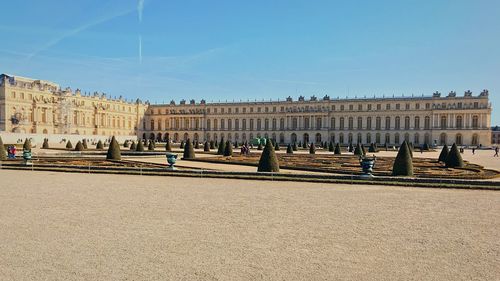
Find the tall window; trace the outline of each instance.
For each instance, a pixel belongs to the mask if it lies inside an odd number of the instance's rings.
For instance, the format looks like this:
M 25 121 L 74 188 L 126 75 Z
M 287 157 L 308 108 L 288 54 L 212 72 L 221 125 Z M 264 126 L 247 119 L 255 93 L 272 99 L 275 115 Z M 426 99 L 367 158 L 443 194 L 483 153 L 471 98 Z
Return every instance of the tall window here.
M 331 124 L 330 125 L 331 129 L 335 129 L 336 124 L 335 123 L 336 119 L 335 121 L 335 118 L 331 118 Z
M 264 129 L 267 131 L 269 130 L 269 119 L 265 119 Z M 267 110 L 267 107 L 266 108 Z
M 376 117 L 376 130 L 381 130 L 381 117 Z
M 441 129 L 446 129 L 447 127 L 447 117 L 446 115 L 442 115 L 440 121 L 440 125 Z
M 235 119 L 235 130 L 239 130 L 239 119 Z
M 273 131 L 277 129 L 277 121 L 274 117 L 272 120 L 272 129 Z
M 358 117 L 357 120 L 357 129 L 360 130 L 362 129 L 362 117 Z
M 366 129 L 371 130 L 372 126 L 372 117 L 367 117 L 366 124 Z
M 348 122 L 348 128 L 349 130 L 353 130 L 353 117 L 349 117 Z
M 409 130 L 410 128 L 410 118 L 411 117 L 407 116 L 405 118 L 405 130 Z
M 232 130 L 232 119 L 228 119 L 228 130 Z
M 320 117 L 316 119 L 316 129 L 319 130 L 321 129 L 322 125 L 322 118 Z
M 344 130 L 344 117 L 341 117 L 340 120 L 340 125 L 339 123 L 340 130 Z
M 292 129 L 295 130 L 296 130 L 298 126 L 298 122 L 296 117 L 292 118 Z
M 462 116 L 457 116 L 456 119 L 456 127 L 457 129 L 461 129 L 463 126 L 463 121 Z
M 428 116 L 426 116 L 424 122 L 424 128 L 425 130 L 429 130 L 430 128 L 430 117 Z
M 286 119 L 282 118 L 280 120 L 280 130 L 284 130 L 285 126 L 285 120 Z
M 420 119 L 417 115 L 414 120 L 414 129 L 419 130 L 420 128 Z
M 475 114 L 472 118 L 472 126 L 475 130 L 476 129 L 479 127 L 479 122 L 477 114 L 476 116 Z
M 261 130 L 262 128 L 261 119 L 257 119 L 257 130 Z
M 398 130 L 400 129 L 400 118 L 398 115 L 395 119 L 395 129 Z
M 246 119 L 243 119 L 242 122 L 242 130 L 246 130 Z
M 254 119 L 250 119 L 250 130 L 254 130 Z M 252 137 L 251 138 L 252 140 Z
M 309 129 L 310 121 L 309 117 L 304 117 L 304 129 Z
M 390 117 L 386 117 L 385 125 L 385 129 L 388 130 L 391 128 L 391 119 Z

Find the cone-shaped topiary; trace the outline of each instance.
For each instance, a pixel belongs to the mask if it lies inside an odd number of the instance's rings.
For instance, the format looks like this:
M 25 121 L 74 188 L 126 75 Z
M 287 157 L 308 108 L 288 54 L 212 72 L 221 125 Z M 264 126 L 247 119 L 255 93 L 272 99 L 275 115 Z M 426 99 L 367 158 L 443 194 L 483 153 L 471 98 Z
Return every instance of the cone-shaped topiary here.
M 73 146 L 70 140 L 69 139 L 66 145 L 67 150 L 68 149 L 72 149 L 73 147 Z
M 339 155 L 341 154 L 341 150 L 340 145 L 341 144 L 337 143 L 334 150 L 334 154 Z
M 23 146 L 23 150 L 27 151 L 31 151 L 32 145 L 31 146 L 31 142 L 30 140 L 26 138 L 24 143 Z
M 205 152 L 209 152 L 210 150 L 210 144 L 206 141 L 204 144 L 204 150 Z
M 369 147 L 368 152 L 373 153 L 377 152 L 376 148 L 374 143 L 371 143 Z
M 192 142 L 188 138 L 184 147 L 183 159 L 193 159 L 195 158 L 195 154 L 194 149 Z
M 131 141 L 133 142 L 131 143 L 129 148 L 131 151 L 135 151 L 136 149 L 136 145 L 135 141 Z
M 361 144 L 361 149 L 363 153 L 363 155 L 366 155 L 366 150 L 363 144 Z
M 120 147 L 115 137 L 116 136 L 113 136 L 110 143 L 108 148 L 106 160 L 121 160 L 121 154 Z
M 307 143 L 304 141 L 302 144 L 302 148 L 305 148 L 303 149 L 307 148 Z
M 195 141 L 194 147 L 195 149 L 199 149 L 199 142 L 197 141 Z
M 332 141 L 330 141 L 328 148 L 328 149 L 330 152 L 334 152 L 334 145 Z
M 259 143 L 257 149 L 258 150 L 263 150 L 263 147 L 261 143 Z M 274 149 L 273 148 L 273 150 L 274 150 Z
M 445 162 L 449 152 L 449 150 L 446 144 L 443 147 L 438 159 L 439 162 Z
M 295 141 L 292 146 L 292 150 L 295 151 L 297 151 L 298 147 L 297 148 L 297 144 Z
M 428 144 L 426 143 L 425 142 L 422 148 L 423 150 L 428 151 L 430 150 L 430 148 Z
M 405 140 L 402 145 L 400 147 L 397 155 L 393 165 L 392 175 L 395 176 L 413 176 L 413 169 L 412 158 L 410 154 L 408 145 L 407 144 Z
M 217 153 L 217 155 L 224 155 L 225 147 L 225 145 L 224 138 L 221 138 L 221 142 L 220 140 Z
M 144 152 L 145 148 L 144 147 L 144 142 L 142 141 L 138 141 L 136 148 L 136 151 L 139 152 Z
M 49 149 L 49 145 L 48 140 L 46 137 L 43 142 L 42 147 L 44 149 Z
M 184 141 L 181 141 L 180 146 L 181 150 L 182 149 L 186 146 L 185 145 Z
M 348 147 L 348 151 L 351 152 L 355 151 L 354 150 L 354 148 L 352 144 L 352 143 L 349 143 Z
M 224 156 L 232 156 L 233 152 L 233 146 L 229 140 L 227 140 L 225 145 Z
M 291 144 L 288 144 L 286 153 L 289 154 L 293 154 L 293 149 Z
M 215 149 L 215 143 L 212 139 L 210 142 L 210 149 Z
M 123 145 L 125 149 L 126 148 L 129 148 L 130 144 L 129 140 L 126 140 Z
M 234 148 L 238 148 L 238 143 L 236 140 L 234 143 Z
M 446 166 L 451 168 L 464 167 L 464 163 L 458 148 L 454 142 L 448 154 L 445 162 Z
M 165 149 L 167 152 L 171 152 L 172 151 L 171 144 L 170 140 L 168 138 L 166 141 Z
M 101 140 L 99 140 L 96 146 L 96 149 L 100 150 L 104 149 L 104 146 Z
M 86 139 L 83 139 L 82 144 L 84 149 L 88 149 L 88 144 Z
M 276 142 L 274 146 L 275 150 L 276 151 L 280 151 L 280 147 L 278 142 Z
M 215 140 L 214 146 L 214 150 L 216 148 L 218 148 L 218 142 L 219 141 Z
M 309 149 L 309 154 L 315 154 L 316 150 L 315 145 L 314 143 L 311 143 Z
M 75 147 L 74 151 L 83 151 L 84 149 L 83 145 L 81 141 L 78 141 Z
M 412 145 L 411 145 L 407 142 L 405 141 L 408 147 L 410 154 L 410 155 L 413 159 L 413 149 Z
M 362 148 L 360 144 L 361 143 L 358 143 L 355 148 L 354 151 L 354 155 L 356 155 L 360 156 L 364 155 L 363 152 Z
M 6 160 L 7 158 L 7 150 L 6 150 L 1 137 L 0 138 L 0 160 Z
M 267 141 L 259 161 L 258 172 L 279 172 L 279 164 L 273 147 L 270 141 Z
M 302 147 L 302 142 L 300 141 L 299 140 L 298 147 Z
M 150 151 L 154 151 L 154 145 L 153 141 L 150 140 L 148 144 L 148 150 Z

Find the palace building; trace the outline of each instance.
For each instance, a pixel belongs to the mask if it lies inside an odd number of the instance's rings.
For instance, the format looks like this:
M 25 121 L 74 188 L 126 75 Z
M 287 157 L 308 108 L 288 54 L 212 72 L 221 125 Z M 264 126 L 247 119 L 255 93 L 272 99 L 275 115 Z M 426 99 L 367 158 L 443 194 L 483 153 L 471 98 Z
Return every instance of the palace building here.
M 0 74 L 0 131 L 15 133 L 38 134 L 51 134 L 117 136 L 135 136 L 148 105 L 138 101 L 134 102 L 127 102 L 122 98 L 114 99 L 108 98 L 103 94 L 96 93 L 90 94 L 83 93 L 78 89 L 73 92 L 70 88 L 62 89 L 56 83 L 10 75 Z
M 192 99 L 188 104 L 184 99 L 178 105 L 173 101 L 165 105 L 151 105 L 146 112 L 141 132 L 143 138 L 152 138 L 162 140 L 168 136 L 174 141 L 190 139 L 199 141 L 224 139 L 232 141 L 243 142 L 258 137 L 268 137 L 283 144 L 297 142 L 318 143 L 329 141 L 345 144 L 361 142 L 365 144 L 371 143 L 397 145 L 406 140 L 417 145 L 426 143 L 439 145 L 456 143 L 460 145 L 478 145 L 489 146 L 491 142 L 491 105 L 488 99 L 488 90 L 483 90 L 480 94 L 475 96 L 468 90 L 462 97 L 451 91 L 446 97 L 437 92 L 427 97 L 360 98 L 352 99 L 332 99 L 326 95 L 320 99 L 314 96 L 307 100 L 302 96 L 295 101 L 289 96 L 285 101 L 218 103 L 207 103 L 202 99 L 198 104 Z
M 23 133 L 41 135 L 53 134 L 72 135 L 128 136 L 164 140 L 168 137 L 175 142 L 188 139 L 201 141 L 226 139 L 235 142 L 244 142 L 259 137 L 271 138 L 283 144 L 297 142 L 318 143 L 328 141 L 338 142 L 345 145 L 351 143 L 371 143 L 397 145 L 406 140 L 416 145 L 425 144 L 449 144 L 490 146 L 492 141 L 491 120 L 491 105 L 487 89 L 476 95 L 469 90 L 459 97 L 454 91 L 446 95 L 436 92 L 430 96 L 377 98 L 331 98 L 327 95 L 321 98 L 313 96 L 306 100 L 302 95 L 296 101 L 289 97 L 283 101 L 216 103 L 199 102 L 182 100 L 178 105 L 173 100 L 169 104 L 153 105 L 139 101 L 128 102 L 122 98 L 112 99 L 98 93 L 88 94 L 68 88 L 62 89 L 56 83 L 16 76 L 0 74 L 0 133 Z

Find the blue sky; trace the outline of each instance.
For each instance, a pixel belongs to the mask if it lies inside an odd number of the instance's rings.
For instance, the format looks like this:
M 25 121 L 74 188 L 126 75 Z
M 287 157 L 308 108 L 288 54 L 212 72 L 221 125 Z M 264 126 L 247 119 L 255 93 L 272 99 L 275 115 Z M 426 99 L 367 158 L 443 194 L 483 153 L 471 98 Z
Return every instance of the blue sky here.
M 0 72 L 49 80 L 86 91 L 101 91 L 114 96 L 148 99 L 151 103 L 192 98 L 219 101 L 267 99 L 328 94 L 333 97 L 429 94 L 437 90 L 445 94 L 453 89 L 460 95 L 469 88 L 475 95 L 485 88 L 489 90 L 494 109 L 491 123 L 500 125 L 500 96 L 500 0 L 468 0 L 320 1 L 269 0 L 239 1 L 90 0 L 86 1 L 45 0 L 41 1 L 16 0 L 2 2 L 0 58 Z

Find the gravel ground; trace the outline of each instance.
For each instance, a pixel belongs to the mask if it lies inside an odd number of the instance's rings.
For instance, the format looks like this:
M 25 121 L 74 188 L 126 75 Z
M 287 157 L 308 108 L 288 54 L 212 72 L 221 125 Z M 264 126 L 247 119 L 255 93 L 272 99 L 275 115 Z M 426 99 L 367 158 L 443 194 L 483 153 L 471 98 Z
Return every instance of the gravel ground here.
M 317 184 L 313 183 L 267 182 L 236 180 L 114 175 L 98 175 L 0 170 L 0 280 L 500 280 L 500 192 Z

